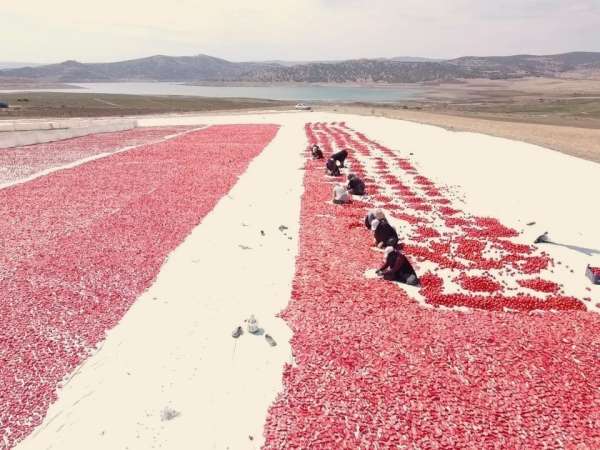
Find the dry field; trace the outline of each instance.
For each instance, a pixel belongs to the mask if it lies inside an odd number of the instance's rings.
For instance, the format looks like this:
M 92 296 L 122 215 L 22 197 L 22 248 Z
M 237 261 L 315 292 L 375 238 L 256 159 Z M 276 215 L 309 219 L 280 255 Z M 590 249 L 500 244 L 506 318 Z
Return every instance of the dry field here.
M 520 80 L 473 80 L 465 83 L 426 85 L 425 100 L 398 104 L 376 105 L 365 104 L 339 105 L 328 105 L 326 109 L 355 114 L 380 116 L 439 126 L 450 130 L 475 132 L 522 141 L 542 146 L 591 161 L 600 162 L 600 80 L 550 79 L 524 79 Z
M 58 117 L 91 117 L 157 114 L 211 111 L 229 111 L 267 108 L 272 110 L 284 107 L 289 107 L 290 103 L 270 100 L 229 98 L 213 98 L 186 96 L 147 96 L 112 94 L 83 93 L 31 92 L 0 94 L 1 99 L 18 107 L 9 111 L 0 111 L 0 119 Z

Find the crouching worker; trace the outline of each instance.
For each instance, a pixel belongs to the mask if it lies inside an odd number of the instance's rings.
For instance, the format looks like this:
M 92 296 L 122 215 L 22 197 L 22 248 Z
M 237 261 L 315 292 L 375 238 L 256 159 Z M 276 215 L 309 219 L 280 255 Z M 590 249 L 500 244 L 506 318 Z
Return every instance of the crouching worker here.
M 314 159 L 323 159 L 324 157 L 323 153 L 319 146 L 317 144 L 313 144 L 312 149 L 311 147 L 312 157 Z
M 340 170 L 335 161 L 336 160 L 334 160 L 330 158 L 326 163 L 326 170 L 328 175 L 333 176 L 339 176 L 341 175 Z
M 350 202 L 351 201 L 351 197 L 350 195 L 344 186 L 340 184 L 336 184 L 333 189 L 333 198 L 332 200 L 334 204 L 345 204 Z
M 371 228 L 374 233 L 375 245 L 379 248 L 383 248 L 385 244 L 389 246 L 397 244 L 399 240 L 395 228 L 391 226 L 385 218 L 379 219 L 375 218 L 371 223 Z
M 369 211 L 365 217 L 365 221 L 364 222 L 367 229 L 371 230 L 372 226 L 372 223 L 375 219 L 380 220 L 385 219 L 385 216 L 383 210 L 378 208 L 379 209 Z
M 365 185 L 363 181 L 354 174 L 348 174 L 348 186 L 347 184 L 348 192 L 352 195 L 356 195 L 361 196 L 365 194 Z
M 406 257 L 401 251 L 403 245 L 396 243 L 385 248 L 385 263 L 377 272 L 377 274 L 386 280 L 399 282 L 414 286 L 419 286 L 419 281 L 414 269 Z
M 331 155 L 331 159 L 335 161 L 340 163 L 340 167 L 345 167 L 344 164 L 346 159 L 348 155 L 348 151 L 346 150 L 342 150 L 338 152 Z

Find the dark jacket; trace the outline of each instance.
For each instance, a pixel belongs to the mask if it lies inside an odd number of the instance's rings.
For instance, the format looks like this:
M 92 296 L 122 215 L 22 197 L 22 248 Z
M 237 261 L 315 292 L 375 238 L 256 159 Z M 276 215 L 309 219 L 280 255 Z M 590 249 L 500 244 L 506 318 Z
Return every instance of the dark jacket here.
M 344 163 L 348 155 L 348 151 L 346 150 L 342 150 L 338 152 L 331 155 L 331 159 L 335 161 L 339 161 L 342 167 L 344 166 Z
M 418 279 L 414 269 L 404 254 L 395 249 L 395 250 L 389 253 L 383 266 L 378 270 L 383 273 L 384 278 L 388 280 L 395 281 L 406 282 L 411 275 L 414 275 L 416 284 L 418 284 Z
M 374 237 L 377 244 L 382 243 L 389 245 L 390 239 L 394 239 L 397 244 L 398 240 L 398 236 L 396 230 L 383 218 L 378 225 L 374 232 Z
M 335 176 L 340 176 L 341 174 L 339 168 L 336 163 L 334 159 L 328 159 L 326 163 L 326 168 L 329 174 Z
M 311 150 L 313 159 L 323 159 L 324 157 L 323 153 L 319 146 L 315 144 L 312 148 Z
M 375 215 L 374 212 L 369 212 L 365 217 L 365 221 L 364 221 L 366 228 L 370 230 L 371 228 L 371 222 L 375 219 Z
M 348 181 L 348 190 L 354 195 L 364 195 L 365 193 L 365 184 L 360 178 L 356 177 Z

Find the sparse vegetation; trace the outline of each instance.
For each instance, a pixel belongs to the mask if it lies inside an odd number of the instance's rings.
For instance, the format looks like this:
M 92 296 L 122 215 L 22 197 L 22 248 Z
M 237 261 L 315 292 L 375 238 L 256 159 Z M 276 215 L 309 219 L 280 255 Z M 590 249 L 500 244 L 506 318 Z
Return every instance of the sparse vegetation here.
M 0 112 L 0 118 L 35 117 L 82 117 L 117 116 L 170 113 L 179 113 L 203 111 L 217 111 L 240 110 L 267 108 L 271 109 L 288 108 L 293 105 L 288 102 L 254 99 L 222 98 L 213 98 L 186 96 L 146 96 L 111 94 L 31 92 L 26 99 L 22 99 L 23 93 L 3 94 L 1 98 L 9 103 L 19 102 L 19 108 Z

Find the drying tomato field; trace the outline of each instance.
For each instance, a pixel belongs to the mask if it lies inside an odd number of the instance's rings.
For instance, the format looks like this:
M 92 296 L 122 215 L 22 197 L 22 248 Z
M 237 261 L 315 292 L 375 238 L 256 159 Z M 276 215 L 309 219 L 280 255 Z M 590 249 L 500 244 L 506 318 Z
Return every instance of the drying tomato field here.
M 48 407 L 56 398 L 58 384 L 83 361 L 111 328 L 115 326 L 138 296 L 152 283 L 165 259 L 231 188 L 250 163 L 275 136 L 279 127 L 272 125 L 232 125 L 210 127 L 120 153 L 47 175 L 0 191 L 0 225 L 3 245 L 0 260 L 0 444 L 9 447 L 32 431 L 42 420 Z M 60 148 L 72 148 L 69 158 L 109 151 L 117 145 L 148 142 L 183 130 L 163 128 L 96 136 L 79 139 L 38 147 L 45 165 L 55 165 Z M 25 148 L 16 151 L 25 159 L 35 151 Z
M 0 185 L 11 183 L 24 179 L 42 171 L 65 165 L 83 159 L 106 153 L 112 153 L 128 147 L 146 144 L 163 139 L 168 136 L 189 131 L 191 127 L 152 127 L 154 128 L 134 129 L 125 131 L 87 135 L 82 137 L 9 149 L 0 152 Z
M 308 161 L 302 202 L 300 246 L 291 302 L 282 315 L 294 332 L 292 347 L 296 364 L 285 368 L 284 389 L 271 408 L 266 427 L 266 448 L 578 448 L 600 448 L 600 396 L 597 379 L 600 367 L 599 316 L 585 311 L 584 300 L 572 297 L 548 276 L 556 262 L 535 247 L 514 242 L 517 232 L 488 217 L 477 217 L 453 207 L 451 196 L 415 169 L 408 159 L 340 123 L 306 125 L 309 144 L 317 142 L 326 154 L 344 147 L 355 150 L 350 159 L 352 171 L 365 179 L 371 198 L 341 206 L 330 203 L 333 179 L 324 176 L 322 161 Z M 372 238 L 362 222 L 368 208 L 383 207 L 402 226 L 400 234 L 407 256 L 420 270 L 422 288 L 401 288 L 396 284 L 366 277 L 364 271 L 381 265 L 381 254 L 371 249 Z
M 300 216 L 300 238 L 289 304 L 280 314 L 294 333 L 290 343 L 294 361 L 283 368 L 283 387 L 269 409 L 264 428 L 265 449 L 407 448 L 414 449 L 600 449 L 600 315 L 587 311 L 594 299 L 574 294 L 561 276 L 566 268 L 541 247 L 527 243 L 520 233 L 497 218 L 473 214 L 453 190 L 429 178 L 411 157 L 410 148 L 391 149 L 342 122 L 305 124 L 306 162 Z M 169 255 L 214 208 L 279 132 L 278 125 L 214 125 L 205 127 L 164 126 L 93 135 L 52 143 L 0 150 L 0 194 L 0 448 L 12 448 L 41 424 L 63 385 L 115 327 L 140 295 L 152 285 Z M 364 216 L 372 208 L 384 208 L 422 282 L 419 287 L 399 285 L 370 275 L 382 264 L 382 252 L 373 248 L 372 233 L 364 227 Z M 365 181 L 368 195 L 343 206 L 331 203 L 333 184 L 342 181 L 325 175 L 323 161 L 310 159 L 310 145 L 317 142 L 326 155 L 348 148 L 350 170 Z M 276 201 L 263 200 L 274 217 L 257 218 L 260 245 L 280 246 L 279 233 L 291 242 L 278 218 Z M 266 253 L 239 244 L 247 259 L 242 262 L 263 265 L 267 282 L 270 275 Z M 272 153 L 302 138 L 286 131 Z M 224 389 L 222 395 L 209 398 L 214 402 L 239 402 Z M 249 177 L 245 190 L 256 207 L 253 177 Z M 289 358 L 289 349 L 281 343 L 268 349 Z M 225 332 L 222 339 L 233 346 L 232 359 L 238 342 Z M 589 278 L 598 276 L 598 268 L 587 268 Z M 301 192 L 292 190 L 289 198 L 298 200 Z M 275 166 L 271 170 L 295 170 L 299 168 Z M 219 340 L 210 351 L 222 352 Z M 269 171 L 273 159 L 262 159 Z M 241 227 L 252 229 L 240 216 Z M 257 443 L 250 435 L 250 449 Z M 293 184 L 300 188 L 300 175 Z

